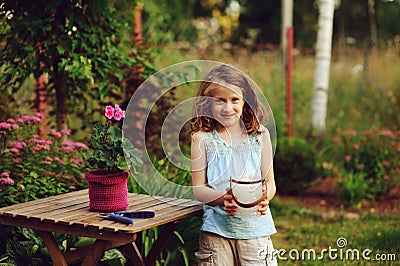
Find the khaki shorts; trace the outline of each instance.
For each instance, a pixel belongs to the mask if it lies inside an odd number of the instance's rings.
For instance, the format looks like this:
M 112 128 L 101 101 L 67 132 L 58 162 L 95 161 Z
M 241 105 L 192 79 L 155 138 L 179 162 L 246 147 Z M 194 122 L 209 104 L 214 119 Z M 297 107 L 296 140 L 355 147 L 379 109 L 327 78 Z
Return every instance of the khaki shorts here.
M 199 251 L 194 254 L 199 260 L 199 266 L 215 265 L 220 266 L 227 266 L 264 265 L 277 265 L 277 257 L 270 237 L 269 236 L 251 239 L 232 239 L 223 237 L 212 233 L 204 232 L 200 232 Z

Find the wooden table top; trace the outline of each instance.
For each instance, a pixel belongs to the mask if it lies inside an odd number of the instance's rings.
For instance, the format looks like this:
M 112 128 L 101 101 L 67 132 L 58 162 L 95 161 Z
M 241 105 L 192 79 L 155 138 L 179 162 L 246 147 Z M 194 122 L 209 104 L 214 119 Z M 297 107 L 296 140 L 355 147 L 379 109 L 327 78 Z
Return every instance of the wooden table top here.
M 128 193 L 129 204 L 128 211 L 151 210 L 155 212 L 155 217 L 146 219 L 134 219 L 134 225 L 128 225 L 112 221 L 99 217 L 100 212 L 89 211 L 89 207 L 88 189 L 73 192 L 41 199 L 0 208 L 0 223 L 10 225 L 52 232 L 65 233 L 102 239 L 110 239 L 122 235 L 131 235 L 147 229 L 176 221 L 189 216 L 196 216 L 201 215 L 203 204 L 197 201 L 141 194 Z

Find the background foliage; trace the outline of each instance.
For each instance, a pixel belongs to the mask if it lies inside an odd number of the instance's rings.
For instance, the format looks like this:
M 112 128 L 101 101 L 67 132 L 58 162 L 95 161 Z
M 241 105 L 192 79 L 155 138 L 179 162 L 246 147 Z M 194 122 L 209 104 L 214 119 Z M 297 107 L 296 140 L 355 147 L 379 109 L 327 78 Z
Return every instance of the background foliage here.
M 338 234 L 347 226 L 353 229 L 343 232 L 359 246 L 390 252 L 396 243 L 398 219 L 368 216 L 356 222 L 341 218 L 320 222 L 322 216 L 296 206 L 291 208 L 279 201 L 279 195 L 285 193 L 286 184 L 307 188 L 311 181 L 306 174 L 317 178 L 334 177 L 337 181 L 337 197 L 343 198 L 343 205 L 359 208 L 365 199 L 378 199 L 400 184 L 400 172 L 398 168 L 400 109 L 400 63 L 399 24 L 396 19 L 400 9 L 400 1 L 375 1 L 379 46 L 372 49 L 369 44 L 370 35 L 367 0 L 342 1 L 335 14 L 333 51 L 326 136 L 318 140 L 306 138 L 311 108 L 313 69 L 313 47 L 315 39 L 317 14 L 316 1 L 294 1 L 295 55 L 293 97 L 293 140 L 285 139 L 285 81 L 279 45 L 280 35 L 280 1 L 238 1 L 240 13 L 235 12 L 235 1 L 206 0 L 176 1 L 90 1 L 70 0 L 42 1 L 2 0 L 0 6 L 0 118 L 1 122 L 32 112 L 36 105 L 35 81 L 43 73 L 49 73 L 47 85 L 49 111 L 48 122 L 51 128 L 55 128 L 57 108 L 57 87 L 66 97 L 71 139 L 87 142 L 91 126 L 100 116 L 104 103 L 127 100 L 144 78 L 158 69 L 186 60 L 209 59 L 232 64 L 247 72 L 263 90 L 274 112 L 278 133 L 276 177 L 278 185 L 278 197 L 271 202 L 279 233 L 285 238 L 277 242 L 282 246 L 324 246 L 335 241 Z M 67 182 L 61 178 L 66 168 L 79 175 L 78 171 L 68 163 L 60 165 L 54 158 L 61 159 L 57 144 L 47 155 L 53 159 L 50 165 L 32 163 L 42 155 L 31 152 L 24 160 L 24 165 L 11 165 L 11 151 L 7 141 L 2 144 L 3 165 L 1 170 L 20 183 L 16 186 L 2 186 L 3 204 L 7 204 L 65 192 Z M 42 265 L 50 261 L 37 237 L 29 232 L 22 232 L 8 227 L 1 232 L 2 238 L 15 241 L 0 241 L 1 261 L 18 258 Z M 199 220 L 183 222 L 157 263 L 173 265 L 194 262 L 193 253 L 196 249 Z M 160 108 L 152 112 L 153 127 L 146 131 L 147 139 L 156 140 L 163 116 L 179 98 L 181 91 L 177 90 L 164 98 Z M 190 173 L 171 167 L 154 144 L 155 168 L 164 170 L 163 174 L 174 182 L 186 184 L 190 181 Z M 143 4 L 143 19 L 144 47 L 136 47 L 132 41 L 133 19 L 132 7 Z M 90 243 L 90 239 L 70 239 L 64 235 L 56 237 L 63 250 Z M 143 232 L 141 249 L 145 251 L 156 238 L 159 228 Z M 30 183 L 33 193 L 13 194 L 24 182 Z M 121 257 L 117 252 L 102 259 L 106 262 L 123 264 Z M 305 173 L 298 181 L 295 173 L 288 173 L 280 170 L 296 165 L 297 173 Z M 145 193 L 132 179 L 129 191 Z M 181 146 L 187 154 L 188 148 L 186 138 Z M 55 171 L 56 178 L 46 175 L 45 171 Z M 293 194 L 306 192 L 292 189 Z M 27 133 L 22 133 L 23 138 L 30 139 Z M 328 225 L 332 234 L 325 234 Z M 19 173 L 27 176 L 23 181 Z M 314 238 L 304 238 L 311 233 Z M 315 234 L 316 227 L 321 233 Z

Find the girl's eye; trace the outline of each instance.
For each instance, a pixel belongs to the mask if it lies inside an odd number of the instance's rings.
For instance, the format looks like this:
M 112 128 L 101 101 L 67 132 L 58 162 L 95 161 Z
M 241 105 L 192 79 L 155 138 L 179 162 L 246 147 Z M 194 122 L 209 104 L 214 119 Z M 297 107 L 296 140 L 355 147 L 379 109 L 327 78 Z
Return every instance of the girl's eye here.
M 215 102 L 217 104 L 223 104 L 224 102 L 223 101 L 219 99 L 215 99 L 214 103 Z

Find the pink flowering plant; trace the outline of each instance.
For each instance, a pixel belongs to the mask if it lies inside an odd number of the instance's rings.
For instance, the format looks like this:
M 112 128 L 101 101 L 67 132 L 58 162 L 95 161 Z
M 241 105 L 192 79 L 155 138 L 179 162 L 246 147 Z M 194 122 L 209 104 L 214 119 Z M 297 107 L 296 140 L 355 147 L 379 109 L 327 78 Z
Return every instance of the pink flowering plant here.
M 121 109 L 119 105 L 115 103 L 115 106 L 107 105 L 105 109 L 105 115 L 107 119 L 106 124 L 98 123 L 94 125 L 89 144 L 90 151 L 85 154 L 85 159 L 91 169 L 102 170 L 104 174 L 113 173 L 124 170 L 132 170 L 136 173 L 142 162 L 140 153 L 128 139 L 123 136 L 122 130 L 118 127 L 113 125 L 113 120 L 120 121 L 125 117 L 125 111 Z
M 71 131 L 67 130 L 57 131 L 51 129 L 47 137 L 42 139 L 38 134 L 39 124 L 42 118 L 42 114 L 36 114 L 32 116 L 24 115 L 16 119 L 10 118 L 4 122 L 0 122 L 0 206 L 4 206 L 12 204 L 63 193 L 77 188 L 83 186 L 81 182 L 82 168 L 85 164 L 82 152 L 88 149 L 86 145 L 67 139 Z
M 400 182 L 400 130 L 396 129 L 375 129 L 361 131 L 349 130 L 339 133 L 339 137 L 335 137 L 334 141 L 339 143 L 343 150 L 340 156 L 345 171 L 358 178 L 357 182 L 366 187 L 365 188 L 364 198 L 373 198 L 384 194 Z

